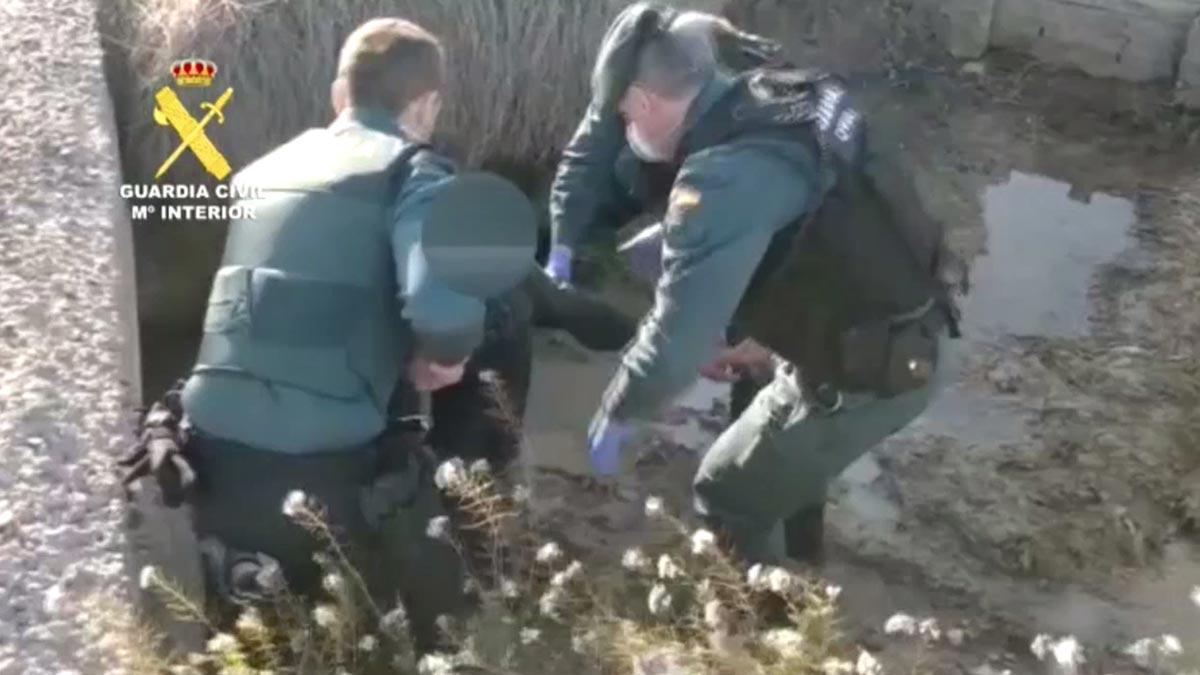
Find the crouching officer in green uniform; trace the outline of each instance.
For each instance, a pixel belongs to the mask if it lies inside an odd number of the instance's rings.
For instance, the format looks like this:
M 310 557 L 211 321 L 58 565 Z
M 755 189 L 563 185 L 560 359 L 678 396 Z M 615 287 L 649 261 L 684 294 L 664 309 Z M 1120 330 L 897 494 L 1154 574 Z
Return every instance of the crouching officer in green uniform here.
M 375 19 L 354 30 L 342 48 L 332 96 L 337 118 L 328 128 L 306 131 L 243 169 L 234 180 L 262 191 L 254 203 L 257 219 L 232 222 L 209 299 L 201 349 L 178 402 L 183 422 L 173 425 L 188 436 L 181 452 L 146 443 L 129 478 L 154 473 L 174 504 L 195 473 L 190 499 L 212 591 L 235 603 L 254 600 L 271 590 L 273 572 L 280 571 L 293 592 L 310 593 L 319 589 L 322 571 L 312 557 L 323 545 L 287 516 L 304 504 L 319 503 L 381 605 L 403 598 L 419 645 L 435 641 L 434 619 L 463 607 L 460 560 L 450 547 L 425 535 L 429 520 L 443 512 L 422 447 L 422 429 L 388 417 L 389 404 L 398 383 L 429 392 L 457 383 L 483 335 L 486 298 L 505 293 L 529 273 L 536 243 L 535 210 L 513 185 L 484 174 L 454 175 L 452 166 L 426 148 L 441 104 L 444 60 L 439 40 L 417 25 L 398 19 Z M 285 500 L 296 489 L 311 499 Z
M 941 341 L 957 315 L 938 274 L 942 252 L 940 230 L 894 173 L 880 174 L 865 144 L 865 125 L 838 79 L 766 62 L 735 73 L 724 66 L 731 41 L 739 56 L 772 55 L 760 39 L 748 39 L 721 18 L 639 3 L 624 11 L 605 36 L 593 75 L 593 102 L 564 155 L 552 192 L 553 241 L 549 272 L 569 276 L 571 253 L 594 225 L 618 226 L 635 213 L 666 207 L 661 223 L 661 269 L 654 306 L 627 350 L 589 430 L 589 456 L 596 473 L 616 473 L 634 422 L 648 420 L 703 373 L 769 364 L 775 376 L 705 454 L 694 482 L 697 510 L 749 560 L 820 559 L 827 485 L 858 457 L 915 418 L 930 400 Z M 718 345 L 729 332 L 746 339 L 723 351 Z

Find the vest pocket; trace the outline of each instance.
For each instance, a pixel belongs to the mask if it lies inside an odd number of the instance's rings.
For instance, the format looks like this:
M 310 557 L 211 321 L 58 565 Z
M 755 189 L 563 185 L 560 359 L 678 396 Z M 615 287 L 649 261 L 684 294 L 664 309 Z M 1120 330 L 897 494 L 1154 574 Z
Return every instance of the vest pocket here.
M 219 269 L 215 275 L 207 306 L 203 327 L 205 333 L 226 333 L 247 329 L 250 320 L 249 305 L 250 291 L 249 287 L 250 273 L 249 268 L 238 266 L 230 266 Z
M 268 268 L 254 269 L 250 281 L 251 304 L 250 315 L 250 335 L 256 342 L 287 347 L 314 348 L 346 348 L 354 332 L 369 313 L 368 294 L 357 286 L 295 275 Z

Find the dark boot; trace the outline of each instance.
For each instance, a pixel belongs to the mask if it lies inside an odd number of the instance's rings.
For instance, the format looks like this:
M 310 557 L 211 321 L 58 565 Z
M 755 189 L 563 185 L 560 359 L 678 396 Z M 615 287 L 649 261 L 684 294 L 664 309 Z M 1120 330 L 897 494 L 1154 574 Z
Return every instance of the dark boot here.
M 636 335 L 637 320 L 614 308 L 602 300 L 578 289 L 560 287 L 540 271 L 535 271 L 520 286 L 532 303 L 532 321 L 536 327 L 562 330 L 568 333 L 585 348 L 596 351 L 619 351 Z
M 824 564 L 824 524 L 825 504 L 803 508 L 784 521 L 785 550 L 788 557 L 799 562 L 818 567 Z

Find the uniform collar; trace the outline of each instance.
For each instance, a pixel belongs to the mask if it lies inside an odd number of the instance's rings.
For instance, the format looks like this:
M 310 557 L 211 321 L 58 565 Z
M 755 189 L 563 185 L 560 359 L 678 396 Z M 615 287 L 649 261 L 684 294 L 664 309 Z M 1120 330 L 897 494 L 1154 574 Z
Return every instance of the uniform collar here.
M 336 131 L 351 126 L 359 126 L 386 134 L 404 138 L 405 135 L 397 123 L 394 115 L 380 108 L 368 107 L 351 107 L 342 111 L 330 126 L 331 130 Z
M 703 126 L 704 119 L 717 103 L 733 90 L 736 84 L 736 79 L 718 70 L 701 89 L 690 106 L 684 120 L 684 133 L 680 141 L 679 150 L 680 156 L 685 156 L 691 152 L 691 148 L 699 129 Z
M 736 80 L 722 72 L 718 71 L 709 79 L 696 96 L 689 108 L 684 120 L 685 136 L 693 130 L 718 101 L 734 87 Z

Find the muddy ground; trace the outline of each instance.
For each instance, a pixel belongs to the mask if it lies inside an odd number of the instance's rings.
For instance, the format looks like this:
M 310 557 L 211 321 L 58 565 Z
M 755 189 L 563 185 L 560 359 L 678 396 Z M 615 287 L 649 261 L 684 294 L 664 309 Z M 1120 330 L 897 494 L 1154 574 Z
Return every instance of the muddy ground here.
M 953 245 L 971 264 L 971 291 L 964 303 L 966 336 L 958 345 L 959 378 L 916 423 L 850 469 L 837 489 L 830 525 L 833 554 L 824 574 L 843 586 L 848 630 L 900 661 L 920 660 L 920 672 L 1037 672 L 1027 648 L 1035 634 L 1075 635 L 1088 647 L 1088 672 L 1136 672 L 1119 650 L 1134 639 L 1173 632 L 1192 650 L 1200 650 L 1200 611 L 1187 597 L 1200 580 L 1200 424 L 1194 414 L 1200 393 L 1200 247 L 1200 122 L 1162 104 L 1164 90 L 1093 80 L 1001 55 L 984 62 L 875 80 L 862 87 L 877 127 L 903 141 L 930 207 L 950 225 Z M 686 512 L 690 474 L 700 453 L 724 422 L 724 391 L 702 383 L 647 443 L 638 468 L 610 487 L 586 481 L 582 434 L 614 360 L 590 355 L 558 336 L 540 338 L 529 420 L 529 454 L 541 509 L 563 539 L 597 557 L 610 558 L 649 535 L 639 505 L 646 494 L 662 494 Z M 899 610 L 965 628 L 968 639 L 961 647 L 918 648 L 882 635 L 883 620 Z

